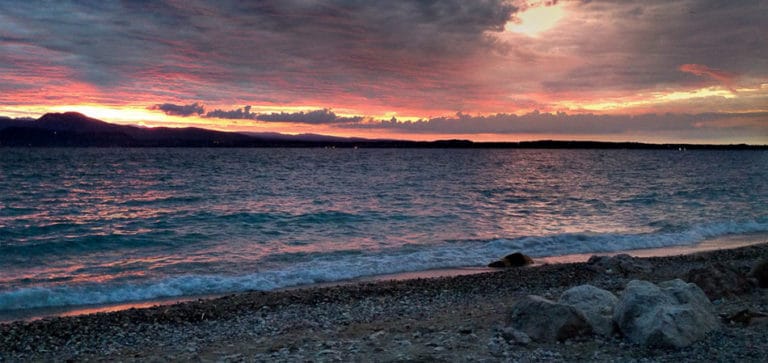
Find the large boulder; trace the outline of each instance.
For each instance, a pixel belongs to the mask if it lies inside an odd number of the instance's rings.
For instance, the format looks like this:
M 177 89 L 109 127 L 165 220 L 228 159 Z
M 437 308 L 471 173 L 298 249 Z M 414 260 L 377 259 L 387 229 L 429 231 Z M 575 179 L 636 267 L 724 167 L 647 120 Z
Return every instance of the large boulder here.
M 745 276 L 731 268 L 720 263 L 709 264 L 704 267 L 690 270 L 687 274 L 685 280 L 700 287 L 710 299 L 717 299 L 742 294 L 747 292 L 751 289 L 751 285 Z
M 627 254 L 620 254 L 613 256 L 599 256 L 595 255 L 591 256 L 587 262 L 587 268 L 597 272 L 609 274 L 620 274 L 624 276 L 639 273 L 647 273 L 651 271 L 652 267 L 651 263 L 646 260 L 633 257 Z
M 566 290 L 561 296 L 558 302 L 562 304 L 570 305 L 575 307 L 582 312 L 595 333 L 604 336 L 611 336 L 614 330 L 614 324 L 612 319 L 614 308 L 619 299 L 611 292 L 591 285 L 581 285 Z
M 749 275 L 756 280 L 759 287 L 762 288 L 768 288 L 768 258 L 764 258 L 758 262 L 752 269 Z
M 513 305 L 507 319 L 508 325 L 523 332 L 536 342 L 549 342 L 562 341 L 579 336 L 592 334 L 592 329 L 582 312 L 573 306 L 557 303 L 539 296 L 530 295 L 520 300 Z
M 513 267 L 520 267 L 528 265 L 533 263 L 532 258 L 524 254 L 519 252 L 515 252 L 506 256 L 502 259 L 498 261 L 495 261 L 489 264 L 488 267 L 500 268 Z
M 701 289 L 697 285 L 677 279 L 656 285 L 650 282 L 637 280 L 630 281 L 620 298 L 614 310 L 613 318 L 620 331 L 631 341 L 635 343 L 650 346 L 679 348 L 687 346 L 703 338 L 708 333 L 718 328 L 720 323 L 714 314 L 712 304 Z

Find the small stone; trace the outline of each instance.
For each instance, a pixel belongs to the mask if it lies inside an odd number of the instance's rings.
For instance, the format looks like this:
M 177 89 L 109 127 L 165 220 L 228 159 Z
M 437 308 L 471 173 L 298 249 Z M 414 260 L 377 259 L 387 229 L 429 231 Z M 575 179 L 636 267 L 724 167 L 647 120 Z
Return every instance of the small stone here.
M 764 258 L 758 262 L 752 269 L 749 274 L 750 277 L 756 279 L 757 283 L 760 288 L 768 288 L 768 258 Z
M 495 261 L 489 264 L 488 267 L 500 268 L 513 267 L 520 267 L 529 265 L 533 263 L 533 259 L 526 255 L 519 252 L 515 252 L 517 253 L 510 254 L 498 261 Z
M 509 327 L 507 327 L 501 330 L 501 335 L 509 344 L 520 345 L 524 346 L 531 343 L 531 338 L 525 333 L 516 329 Z
M 499 356 L 503 355 L 503 348 L 501 342 L 495 339 L 491 339 L 487 345 L 489 353 L 494 356 Z
M 385 335 L 385 331 L 381 330 L 378 331 L 368 336 L 370 337 L 367 337 L 371 340 L 375 340 Z
M 722 320 L 727 323 L 732 323 L 730 324 L 739 323 L 745 325 L 749 325 L 756 319 L 758 320 L 768 318 L 768 314 L 751 310 L 749 309 L 745 309 L 729 315 L 724 316 Z

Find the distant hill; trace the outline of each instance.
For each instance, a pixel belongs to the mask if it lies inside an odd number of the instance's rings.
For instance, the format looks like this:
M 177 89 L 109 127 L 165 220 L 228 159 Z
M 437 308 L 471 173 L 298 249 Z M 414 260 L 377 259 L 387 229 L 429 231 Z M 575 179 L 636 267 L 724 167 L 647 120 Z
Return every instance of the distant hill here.
M 164 127 L 150 128 L 112 124 L 74 112 L 48 113 L 36 120 L 0 119 L 0 146 L 80 146 L 87 147 L 91 146 L 108 147 L 163 147 L 186 146 L 192 147 L 215 146 L 251 146 L 254 140 L 252 137 L 237 133 L 222 132 L 197 128 L 170 128 Z
M 258 133 L 252 132 L 240 132 L 243 134 L 251 136 L 255 138 L 266 140 L 297 140 L 319 142 L 331 142 L 352 143 L 369 142 L 394 141 L 390 139 L 370 139 L 355 137 L 341 137 L 324 135 L 308 133 L 295 135 L 290 135 L 273 132 Z
M 768 149 L 768 145 L 757 146 L 747 145 L 650 144 L 623 142 L 561 141 L 550 140 L 525 142 L 474 142 L 466 140 L 442 140 L 430 142 L 399 140 L 349 138 L 312 134 L 290 135 L 275 133 L 246 133 L 224 132 L 191 127 L 185 128 L 173 128 L 161 127 L 151 128 L 112 124 L 74 112 L 45 114 L 36 120 L 27 118 L 19 119 L 0 117 L 0 147 L 343 147 L 380 148 L 547 148 L 618 149 Z

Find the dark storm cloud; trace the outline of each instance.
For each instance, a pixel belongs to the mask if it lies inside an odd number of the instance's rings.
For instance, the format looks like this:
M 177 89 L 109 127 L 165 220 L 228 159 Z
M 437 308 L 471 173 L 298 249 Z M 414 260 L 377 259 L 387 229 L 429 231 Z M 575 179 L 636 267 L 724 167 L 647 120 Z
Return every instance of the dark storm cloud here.
M 24 44 L 48 50 L 53 57 L 46 61 L 68 67 L 82 80 L 101 85 L 115 85 L 158 60 L 159 56 L 170 50 L 163 33 L 182 23 L 181 19 L 161 3 L 151 3 L 141 6 L 136 2 L 96 1 L 9 1 L 0 3 L 0 12 L 10 25 L 8 30 L 23 39 Z
M 279 113 L 263 114 L 256 116 L 256 119 L 261 121 L 276 122 L 293 122 L 315 124 L 348 123 L 356 123 L 362 121 L 364 118 L 360 116 L 350 117 L 340 117 L 328 109 L 323 109 L 306 112 L 287 113 L 283 112 Z
M 515 8 L 502 0 L 467 1 L 463 0 L 433 0 L 389 1 L 335 0 L 315 1 L 293 0 L 183 2 L 168 0 L 147 2 L 123 1 L 0 2 L 0 21 L 6 21 L 4 38 L 48 50 L 53 57 L 50 61 L 71 68 L 79 79 L 105 88 L 152 81 L 169 74 L 176 74 L 200 87 L 199 94 L 207 99 L 220 98 L 246 90 L 269 97 L 269 93 L 282 95 L 284 101 L 321 90 L 320 96 L 332 98 L 338 92 L 368 94 L 375 98 L 385 87 L 420 81 L 419 77 L 437 78 L 457 65 L 454 61 L 494 45 L 485 36 L 486 30 L 500 31 Z M 199 83 L 223 87 L 206 87 Z
M 148 107 L 148 109 L 153 110 L 159 110 L 163 112 L 168 115 L 185 116 L 200 115 L 204 113 L 204 106 L 196 102 L 188 105 L 178 105 L 167 103 L 162 104 L 158 104 Z

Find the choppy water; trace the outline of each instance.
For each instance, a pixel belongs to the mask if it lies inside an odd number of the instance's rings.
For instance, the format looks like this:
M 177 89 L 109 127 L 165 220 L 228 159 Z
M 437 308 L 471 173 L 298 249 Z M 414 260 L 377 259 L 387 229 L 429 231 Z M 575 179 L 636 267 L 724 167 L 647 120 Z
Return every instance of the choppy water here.
M 695 244 L 709 238 L 740 233 L 768 232 L 768 151 L 527 150 L 323 149 L 0 149 L 0 312 L 43 307 L 109 303 L 258 289 L 262 290 L 371 275 L 441 268 L 484 265 L 500 256 L 520 249 L 534 257 Z

